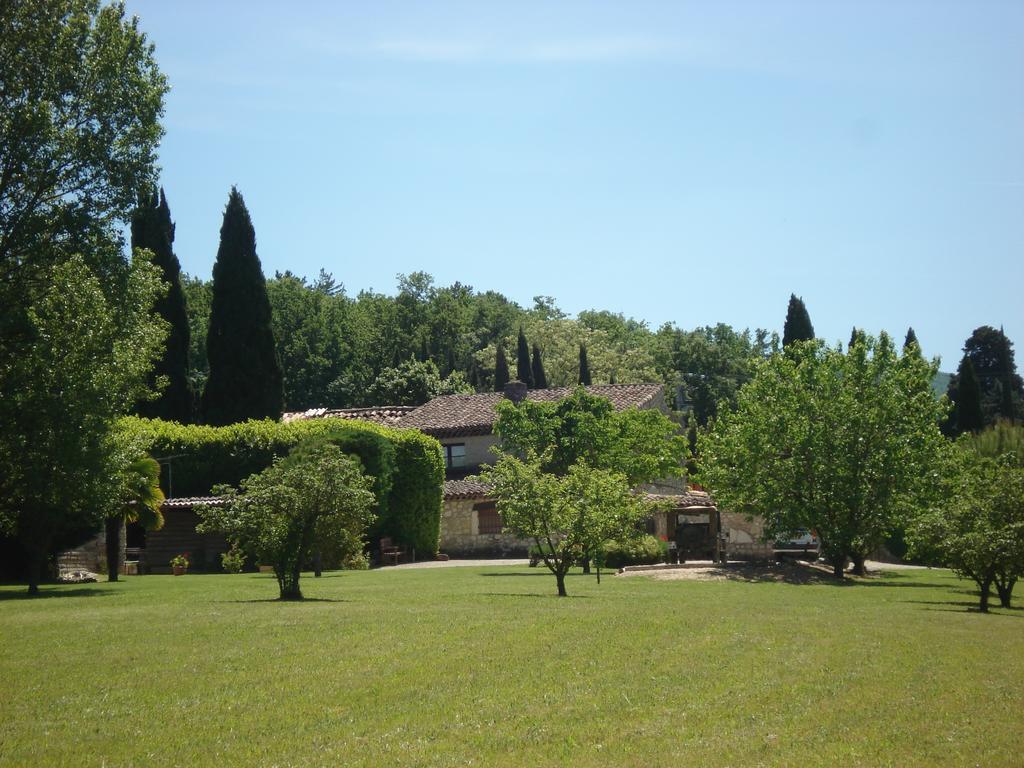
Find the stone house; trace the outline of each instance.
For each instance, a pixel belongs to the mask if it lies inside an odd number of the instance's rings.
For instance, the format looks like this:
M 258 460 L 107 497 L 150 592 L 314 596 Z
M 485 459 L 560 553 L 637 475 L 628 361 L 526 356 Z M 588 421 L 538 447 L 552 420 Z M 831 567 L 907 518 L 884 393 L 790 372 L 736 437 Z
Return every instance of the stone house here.
M 519 539 L 505 530 L 493 499 L 489 497 L 487 487 L 472 478 L 482 466 L 493 462 L 496 458 L 491 449 L 500 442 L 493 430 L 497 415 L 495 406 L 504 399 L 555 402 L 571 394 L 572 388 L 527 389 L 520 381 L 507 384 L 504 394 L 495 392 L 437 397 L 412 411 L 401 420 L 398 426 L 417 429 L 438 439 L 444 451 L 446 466 L 440 547 L 443 552 L 455 555 L 508 555 L 525 553 L 532 542 Z M 588 393 L 608 399 L 618 411 L 632 407 L 661 410 L 667 414 L 663 386 L 656 384 L 620 384 L 586 386 Z M 673 499 L 672 504 L 691 505 L 695 499 L 688 497 L 685 482 L 670 481 L 653 485 L 643 489 Z M 660 526 L 666 529 L 668 513 L 664 513 Z M 656 533 L 657 521 L 652 521 L 652 533 Z M 703 503 L 711 504 L 704 493 Z

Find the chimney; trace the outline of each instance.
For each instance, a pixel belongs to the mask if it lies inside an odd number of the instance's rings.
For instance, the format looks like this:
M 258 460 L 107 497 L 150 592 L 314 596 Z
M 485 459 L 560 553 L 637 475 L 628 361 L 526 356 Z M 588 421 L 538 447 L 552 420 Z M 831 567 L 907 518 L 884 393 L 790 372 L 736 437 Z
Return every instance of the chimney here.
M 518 404 L 527 397 L 528 387 L 526 383 L 518 380 L 512 380 L 505 384 L 503 393 L 505 398 L 511 400 L 514 404 Z

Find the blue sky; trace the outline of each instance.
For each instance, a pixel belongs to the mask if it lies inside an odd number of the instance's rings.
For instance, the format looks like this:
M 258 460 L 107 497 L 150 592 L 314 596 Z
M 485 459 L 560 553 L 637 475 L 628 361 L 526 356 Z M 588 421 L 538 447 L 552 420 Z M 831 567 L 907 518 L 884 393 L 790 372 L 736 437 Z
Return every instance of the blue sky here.
M 685 328 L 718 322 L 780 330 L 790 292 L 803 296 L 819 336 L 846 342 L 852 325 L 901 337 L 912 324 L 928 355 L 942 355 L 944 371 L 955 369 L 963 341 L 978 324 L 1003 325 L 1024 362 L 1024 2 L 736 2 L 286 3 L 128 0 L 171 83 L 161 155 L 162 179 L 177 226 L 176 251 L 186 272 L 210 277 L 228 188 L 237 183 L 252 214 L 265 273 L 288 269 L 312 277 L 324 266 L 354 294 L 365 288 L 393 294 L 396 274 L 424 270 L 444 285 L 455 281 L 501 292 L 528 307 L 534 295 L 552 295 L 564 310 L 609 309 L 658 325 L 669 320 Z

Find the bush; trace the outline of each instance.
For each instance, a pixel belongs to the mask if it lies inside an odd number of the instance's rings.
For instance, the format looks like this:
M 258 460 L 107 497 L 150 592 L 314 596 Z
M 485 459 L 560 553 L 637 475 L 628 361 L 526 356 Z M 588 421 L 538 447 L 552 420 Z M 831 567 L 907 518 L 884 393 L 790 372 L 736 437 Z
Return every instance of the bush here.
M 233 543 L 230 550 L 221 554 L 221 561 L 224 572 L 231 574 L 236 574 L 241 572 L 244 568 L 245 556 L 244 552 L 237 543 Z
M 603 552 L 602 567 L 617 569 L 628 565 L 640 565 L 662 563 L 666 561 L 667 543 L 660 541 L 653 536 L 646 535 L 639 538 L 622 542 L 613 541 L 606 544 Z
M 378 538 L 388 536 L 417 551 L 419 556 L 432 556 L 438 552 L 445 462 L 438 441 L 415 430 L 396 429 L 366 422 L 327 418 L 281 423 L 268 420 L 213 427 L 130 417 L 121 420 L 118 426 L 156 458 L 174 457 L 162 479 L 167 497 L 208 496 L 215 485 L 238 486 L 243 479 L 261 472 L 303 440 L 319 437 L 339 447 L 344 453 L 359 457 L 364 472 L 373 478 L 376 519 L 369 532 L 371 547 Z

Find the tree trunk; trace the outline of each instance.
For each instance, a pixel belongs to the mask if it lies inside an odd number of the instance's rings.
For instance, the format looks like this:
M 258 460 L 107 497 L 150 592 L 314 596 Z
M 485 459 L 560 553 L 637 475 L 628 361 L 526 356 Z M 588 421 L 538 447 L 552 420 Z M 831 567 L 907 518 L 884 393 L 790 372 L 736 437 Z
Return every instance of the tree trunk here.
M 108 582 L 117 582 L 120 568 L 120 535 L 123 522 L 120 518 L 112 517 L 108 517 L 105 522 L 106 540 L 105 544 L 106 548 L 106 553 L 108 577 Z
M 313 557 L 314 578 L 320 578 L 322 574 L 322 556 L 319 547 L 315 552 Z
M 302 600 L 303 598 L 299 585 L 301 570 L 301 562 L 298 562 L 285 569 L 282 569 L 282 578 L 279 579 L 280 592 L 279 596 L 281 600 Z
M 556 578 L 558 593 L 558 597 L 563 597 L 567 596 L 565 585 L 565 574 L 560 572 L 555 573 Z
M 42 568 L 45 558 L 45 552 L 34 548 L 29 551 L 29 575 L 28 594 L 36 596 L 39 592 L 39 586 L 41 578 Z
M 850 557 L 853 563 L 853 574 L 857 576 L 866 576 L 865 561 L 865 557 L 859 554 L 855 554 Z
M 1001 607 L 1006 608 L 1011 608 L 1012 593 L 1017 579 L 1016 577 L 996 577 L 994 581 L 999 598 Z
M 844 578 L 844 574 L 845 564 L 844 560 L 833 560 L 832 563 L 834 577 L 841 579 Z
M 980 612 L 988 612 L 990 589 L 992 581 L 992 577 L 988 577 L 978 583 L 980 588 L 980 597 L 979 608 Z
M 591 561 L 589 556 L 584 555 L 582 562 L 582 567 L 584 575 L 589 575 L 591 572 Z

